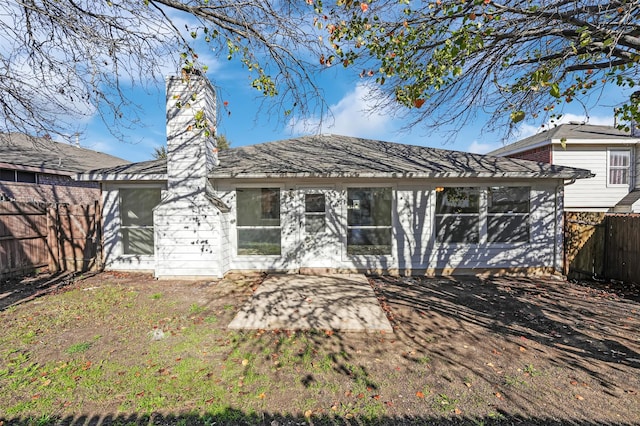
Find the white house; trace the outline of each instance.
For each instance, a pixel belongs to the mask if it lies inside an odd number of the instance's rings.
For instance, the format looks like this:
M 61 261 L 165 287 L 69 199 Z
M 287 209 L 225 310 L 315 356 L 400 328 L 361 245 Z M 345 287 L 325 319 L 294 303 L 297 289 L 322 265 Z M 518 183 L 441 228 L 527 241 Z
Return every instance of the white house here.
M 230 271 L 361 271 L 412 274 L 444 274 L 513 271 L 548 271 L 561 270 L 563 190 L 565 182 L 590 176 L 590 171 L 535 162 L 333 135 L 309 136 L 230 149 L 218 153 L 214 147 L 215 95 L 207 79 L 195 75 L 189 79 L 171 78 L 167 79 L 167 125 L 168 159 L 139 163 L 84 173 L 82 179 L 101 181 L 103 192 L 104 243 L 105 263 L 108 269 L 153 271 L 158 278 L 221 276 Z
M 614 127 L 574 123 L 561 125 L 490 152 L 489 155 L 517 158 L 575 167 L 591 170 L 595 175 L 594 179 L 581 180 L 565 187 L 565 210 L 572 211 L 628 212 L 640 212 L 640 182 L 638 178 L 640 170 L 640 136 L 625 132 Z

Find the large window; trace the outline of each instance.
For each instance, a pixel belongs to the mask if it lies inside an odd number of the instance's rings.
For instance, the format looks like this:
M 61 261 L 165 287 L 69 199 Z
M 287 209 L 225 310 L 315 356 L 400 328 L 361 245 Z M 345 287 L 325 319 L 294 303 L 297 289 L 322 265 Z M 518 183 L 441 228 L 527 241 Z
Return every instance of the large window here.
M 159 204 L 161 196 L 161 190 L 158 188 L 137 188 L 135 189 L 120 189 L 121 230 L 122 234 L 123 253 L 127 255 L 154 255 L 154 247 L 153 208 Z
M 382 255 L 391 254 L 392 230 L 392 188 L 348 188 L 347 235 L 347 253 L 351 255 Z
M 489 243 L 498 242 L 512 243 L 529 241 L 529 235 L 530 187 L 492 187 L 488 189 L 487 210 L 487 239 Z
M 480 221 L 480 214 L 479 191 L 477 188 L 454 187 L 437 188 L 436 205 L 436 239 L 438 242 L 451 243 L 479 243 Z
M 513 243 L 528 242 L 530 238 L 530 187 L 494 187 L 486 188 L 458 187 L 441 188 L 436 189 L 436 241 L 440 243 L 462 243 L 471 244 L 494 243 Z
M 281 255 L 280 194 L 280 190 L 276 188 L 243 188 L 237 190 L 237 244 L 238 255 Z
M 631 156 L 631 151 L 627 149 L 621 150 L 616 150 L 612 149 L 608 151 L 608 185 L 630 185 L 630 180 Z

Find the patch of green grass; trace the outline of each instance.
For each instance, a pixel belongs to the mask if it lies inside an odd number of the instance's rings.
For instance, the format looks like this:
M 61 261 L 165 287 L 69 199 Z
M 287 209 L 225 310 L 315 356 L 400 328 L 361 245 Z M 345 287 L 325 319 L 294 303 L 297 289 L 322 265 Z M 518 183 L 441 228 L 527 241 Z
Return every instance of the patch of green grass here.
M 162 298 L 163 297 L 163 293 L 154 293 L 151 297 L 151 299 L 156 300 L 158 300 Z
M 505 384 L 509 386 L 526 386 L 526 382 L 523 380 L 515 376 L 506 375 L 504 381 Z
M 214 324 L 218 322 L 218 318 L 214 315 L 210 315 L 206 317 L 205 316 L 204 322 L 208 324 Z
M 205 311 L 205 308 L 196 303 L 194 303 L 190 305 L 189 310 L 189 314 L 192 315 L 197 315 Z
M 524 372 L 528 374 L 529 376 L 534 377 L 541 375 L 542 373 L 536 369 L 535 368 L 532 364 L 528 364 L 524 369 Z
M 67 348 L 65 352 L 68 354 L 84 353 L 85 352 L 89 349 L 91 348 L 92 344 L 91 342 L 80 342 L 82 343 L 77 343 L 72 345 Z
M 426 355 L 421 357 L 416 361 L 420 364 L 425 365 L 430 363 L 431 362 L 431 358 L 428 356 Z
M 441 393 L 436 395 L 434 399 L 434 406 L 436 410 L 443 412 L 450 412 L 455 410 L 457 403 L 458 405 L 458 400 L 448 396 L 447 394 Z
M 29 344 L 33 343 L 37 334 L 35 330 L 27 330 L 21 337 L 21 342 L 25 344 Z

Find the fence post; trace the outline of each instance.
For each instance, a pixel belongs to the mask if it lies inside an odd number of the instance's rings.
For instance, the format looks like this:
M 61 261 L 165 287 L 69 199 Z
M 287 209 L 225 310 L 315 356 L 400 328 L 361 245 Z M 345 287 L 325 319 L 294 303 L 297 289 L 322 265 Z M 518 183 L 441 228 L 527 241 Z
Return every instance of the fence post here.
M 94 217 L 95 229 L 95 240 L 94 244 L 96 245 L 95 254 L 96 257 L 94 262 L 96 270 L 100 271 L 103 267 L 102 260 L 102 215 L 101 204 L 100 200 L 96 200 L 94 205 L 95 207 Z
M 46 208 L 47 228 L 48 229 L 46 243 L 49 247 L 49 272 L 60 272 L 60 254 L 59 250 L 58 225 L 59 221 L 57 213 L 57 204 L 52 204 Z

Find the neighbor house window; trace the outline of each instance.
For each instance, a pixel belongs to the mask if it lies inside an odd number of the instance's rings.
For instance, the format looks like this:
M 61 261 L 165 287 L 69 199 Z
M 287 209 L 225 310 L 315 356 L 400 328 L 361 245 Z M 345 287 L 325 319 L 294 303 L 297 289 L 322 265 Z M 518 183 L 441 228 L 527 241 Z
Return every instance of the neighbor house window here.
M 529 241 L 530 226 L 529 222 L 530 200 L 530 187 L 491 187 L 488 189 L 487 206 L 487 241 L 490 243 L 499 242 L 512 243 Z
M 133 189 L 120 189 L 121 234 L 122 233 L 123 254 L 128 255 L 154 255 L 154 240 L 153 209 L 159 204 L 161 196 L 161 190 L 158 188 L 137 188 Z
M 237 251 L 238 255 L 281 255 L 280 192 L 280 188 L 243 188 L 237 190 Z
M 444 243 L 479 243 L 480 221 L 480 200 L 478 188 L 458 187 L 448 187 L 446 188 L 437 188 L 436 193 L 436 241 Z
M 609 185 L 630 185 L 630 179 L 631 157 L 631 151 L 627 149 L 628 150 L 608 150 L 608 181 Z
M 0 181 L 20 182 L 29 183 L 37 183 L 37 174 L 33 172 L 19 171 L 12 170 L 6 169 L 0 169 Z
M 391 254 L 392 228 L 392 188 L 348 188 L 347 221 L 347 253 L 351 255 L 382 255 Z

